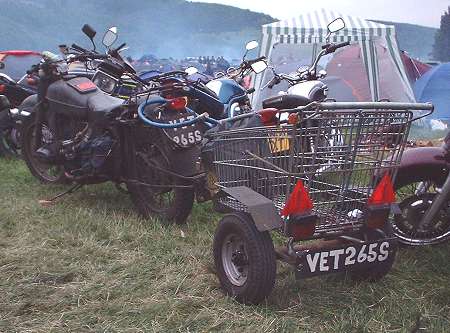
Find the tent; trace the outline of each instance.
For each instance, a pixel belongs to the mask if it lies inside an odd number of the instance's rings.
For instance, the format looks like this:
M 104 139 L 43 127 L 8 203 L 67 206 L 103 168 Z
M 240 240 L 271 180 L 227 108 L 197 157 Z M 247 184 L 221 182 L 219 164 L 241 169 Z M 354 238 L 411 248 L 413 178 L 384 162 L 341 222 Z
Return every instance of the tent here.
M 354 55 L 350 57 L 341 57 L 341 61 L 332 66 L 326 66 L 333 59 L 333 55 L 325 56 L 320 63 L 320 67 L 328 69 L 328 78 L 334 80 L 339 79 L 345 86 L 345 94 L 340 90 L 340 84 L 334 84 L 333 89 L 329 89 L 329 96 L 337 100 L 345 100 L 348 96 L 348 89 L 358 93 L 353 96 L 353 100 L 370 100 L 375 101 L 383 99 L 407 102 L 415 100 L 413 92 L 401 58 L 396 39 L 395 27 L 324 10 L 306 13 L 294 18 L 273 23 L 262 26 L 262 33 L 260 53 L 268 58 L 270 64 L 274 66 L 277 72 L 289 73 L 294 71 L 301 66 L 309 66 L 326 41 L 328 23 L 341 16 L 347 24 L 345 28 L 331 36 L 330 42 L 338 42 L 351 41 Z M 280 84 L 272 91 L 266 89 L 260 90 L 272 77 L 271 71 L 266 71 L 254 78 L 256 92 L 253 97 L 254 106 L 260 105 L 263 99 L 274 95 L 278 91 L 286 89 L 286 85 Z M 347 48 L 343 48 L 334 53 L 335 58 Z
M 41 59 L 41 54 L 37 52 L 24 50 L 11 50 L 9 51 L 0 51 L 0 61 L 5 64 L 5 68 L 2 70 L 0 72 L 7 75 L 15 81 L 19 80 L 25 75 L 26 71 L 30 69 L 33 64 L 38 64 Z
M 432 102 L 435 107 L 434 113 L 429 118 L 444 120 L 450 123 L 450 63 L 444 63 L 434 67 L 417 80 L 414 86 L 414 92 L 418 101 L 423 102 Z
M 422 62 L 416 59 L 411 58 L 405 51 L 401 51 L 401 55 L 404 66 L 409 79 L 410 79 L 410 83 L 414 85 L 415 82 L 428 71 L 432 68 L 432 66 L 428 64 Z

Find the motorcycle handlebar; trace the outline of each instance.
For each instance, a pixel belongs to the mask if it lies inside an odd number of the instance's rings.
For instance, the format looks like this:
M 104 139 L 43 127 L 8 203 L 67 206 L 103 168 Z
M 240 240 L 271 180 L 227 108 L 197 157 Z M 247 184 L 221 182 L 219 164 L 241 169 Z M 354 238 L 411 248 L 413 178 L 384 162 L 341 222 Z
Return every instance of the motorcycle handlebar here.
M 126 46 L 126 43 L 122 43 L 121 45 L 114 49 L 114 52 L 117 52 L 121 49 Z
M 71 47 L 77 51 L 83 53 L 89 52 L 87 50 L 80 46 L 74 43 Z
M 329 46 L 326 50 L 327 50 L 327 54 L 335 52 L 337 49 L 350 45 L 350 42 L 348 41 L 346 42 L 345 42 L 337 44 L 333 44 Z
M 262 60 L 264 60 L 267 58 L 264 56 L 260 56 L 262 57 L 259 57 L 255 59 L 247 61 L 250 65 L 251 64 L 258 62 Z
M 91 60 L 100 59 L 100 60 L 104 59 L 108 59 L 108 55 L 98 54 L 94 54 L 90 53 L 88 54 L 84 54 L 78 55 L 72 58 L 71 61 L 80 61 Z
M 270 82 L 267 87 L 270 89 L 274 88 L 273 87 L 281 82 L 281 80 L 279 76 L 275 76 Z

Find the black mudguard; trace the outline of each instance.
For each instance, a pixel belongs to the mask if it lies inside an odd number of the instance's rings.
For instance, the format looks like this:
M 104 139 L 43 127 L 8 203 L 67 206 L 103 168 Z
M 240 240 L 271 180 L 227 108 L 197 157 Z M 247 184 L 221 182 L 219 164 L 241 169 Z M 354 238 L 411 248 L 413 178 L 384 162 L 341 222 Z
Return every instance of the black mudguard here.
M 172 168 L 172 171 L 183 176 L 189 177 L 200 173 L 201 171 L 199 168 L 199 158 L 201 150 L 199 146 L 200 145 L 196 145 L 188 148 L 175 149 L 170 153 L 168 155 Z

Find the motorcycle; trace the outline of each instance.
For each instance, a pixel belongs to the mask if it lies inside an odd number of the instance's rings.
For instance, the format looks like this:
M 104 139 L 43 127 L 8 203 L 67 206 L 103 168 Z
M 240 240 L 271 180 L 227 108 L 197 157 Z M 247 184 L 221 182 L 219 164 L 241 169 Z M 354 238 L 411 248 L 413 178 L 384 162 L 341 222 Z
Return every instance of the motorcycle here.
M 403 154 L 394 187 L 399 203 L 399 211 L 394 213 L 391 220 L 394 233 L 401 243 L 412 246 L 432 245 L 442 243 L 450 239 L 450 132 L 440 147 L 425 147 L 408 149 Z
M 350 45 L 350 41 L 337 44 L 332 44 L 328 43 L 322 46 L 321 52 L 319 52 L 311 66 L 307 68 L 301 67 L 294 73 L 290 74 L 276 73 L 272 66 L 273 77 L 261 90 L 267 88 L 271 89 L 276 85 L 284 81 L 288 83 L 289 87 L 286 91 L 280 92 L 278 96 L 266 99 L 263 103 L 263 108 L 288 109 L 306 105 L 313 101 L 320 102 L 324 101 L 327 97 L 328 89 L 327 85 L 320 80 L 325 78 L 327 74 L 325 70 L 318 71 L 317 68 L 320 60 L 323 56 L 334 53 L 338 49 Z M 328 40 L 332 33 L 335 33 L 345 28 L 345 23 L 341 17 L 328 24 L 328 34 L 326 38 Z
M 255 41 L 251 41 L 246 44 L 246 51 L 243 56 L 241 64 L 238 68 L 232 67 L 228 68 L 226 72 L 217 72 L 215 78 L 206 83 L 206 87 L 213 91 L 217 96 L 221 103 L 225 105 L 227 117 L 232 117 L 252 110 L 250 100 L 247 96 L 254 92 L 254 89 L 246 89 L 244 86 L 244 79 L 248 77 L 251 73 L 260 74 L 268 67 L 264 56 L 255 59 L 248 62 L 246 59 L 248 52 L 255 49 L 260 45 Z
M 16 82 L 16 81 L 6 74 L 0 72 L 0 92 L 2 95 L 2 106 L 0 110 L 0 156 L 18 156 L 20 152 L 20 145 L 19 130 L 20 124 L 15 122 L 15 116 L 18 112 L 17 106 L 26 98 L 31 95 L 36 93 L 36 78 L 25 75 Z M 5 64 L 0 61 L 0 69 L 5 68 Z
M 187 148 L 178 154 L 176 160 L 172 159 L 173 151 L 179 148 L 162 133 L 160 129 L 146 126 L 137 116 L 137 108 L 141 101 L 138 97 L 126 101 L 106 94 L 97 87 L 94 82 L 87 78 L 67 74 L 67 64 L 76 61 L 86 62 L 111 60 L 110 54 L 116 52 L 110 48 L 116 37 L 113 31 L 108 31 L 103 38 L 103 43 L 108 49 L 108 54 L 99 54 L 94 51 L 80 52 L 69 59 L 61 60 L 48 52 L 43 52 L 43 61 L 31 69 L 30 74 L 39 74 L 38 93 L 25 99 L 19 109 L 29 113 L 22 121 L 21 135 L 23 156 L 30 171 L 36 178 L 45 183 L 68 180 L 76 184 L 69 190 L 47 201 L 52 202 L 64 194 L 72 192 L 84 185 L 112 181 L 119 186 L 124 184 L 132 198 L 141 197 L 145 191 L 147 207 L 151 209 L 153 215 L 160 216 L 164 222 L 184 223 L 193 203 L 192 192 L 177 179 L 164 183 L 160 183 L 161 170 L 171 170 L 181 175 L 191 175 L 195 166 L 196 151 Z M 93 38 L 96 34 L 88 25 L 82 29 L 96 47 Z M 126 65 L 116 62 L 133 80 L 140 81 L 135 74 L 129 73 Z M 166 110 L 167 114 L 183 114 L 183 110 L 179 110 L 175 106 Z M 143 167 L 151 164 L 154 168 Z
M 320 89 L 310 89 L 311 96 L 293 95 L 281 96 L 281 102 L 279 96 L 263 101 L 264 109 L 257 112 L 250 112 L 230 117 L 231 113 L 220 115 L 220 111 L 212 113 L 211 100 L 220 107 L 216 110 L 223 111 L 223 104 L 212 94 L 206 93 L 201 82 L 190 82 L 186 80 L 178 79 L 168 83 L 161 79 L 159 95 L 163 97 L 150 98 L 140 105 L 138 110 L 139 118 L 150 126 L 163 129 L 169 138 L 179 145 L 190 143 L 200 143 L 206 130 L 217 128 L 227 128 L 232 122 L 235 127 L 267 126 L 287 120 L 275 118 L 280 114 L 279 110 L 308 105 L 315 101 L 320 100 L 316 91 L 320 90 L 324 94 L 326 86 L 320 81 L 313 82 L 316 86 L 320 85 Z M 183 177 L 187 184 L 191 183 L 198 202 L 213 200 L 219 211 L 223 208 L 215 198 L 214 187 L 214 179 L 208 179 L 208 173 L 201 162 L 202 158 L 199 156 L 197 172 L 189 177 Z M 169 119 L 159 116 L 164 114 L 163 110 L 168 103 L 164 96 L 183 98 L 187 95 L 189 99 L 203 97 L 202 105 L 206 107 L 201 108 L 194 106 L 190 107 L 186 100 L 185 107 L 191 115 L 187 118 Z M 300 73 L 302 77 L 294 78 L 280 74 L 276 78 L 273 84 L 279 79 L 286 79 L 296 83 L 297 88 L 306 80 L 317 79 L 315 70 L 320 57 L 348 44 L 328 44 L 319 55 L 306 77 L 306 73 Z M 257 73 L 263 71 L 267 66 L 264 57 L 246 61 L 244 55 L 244 60 L 235 73 L 247 73 L 250 69 Z M 315 141 L 308 149 L 314 150 Z M 228 103 L 228 107 L 235 102 L 231 98 L 232 103 Z M 203 128 L 198 128 L 199 124 L 203 124 Z M 333 28 L 330 24 L 330 35 Z M 160 79 L 167 74 L 155 78 Z M 222 87 L 222 84 L 212 83 Z M 238 122 L 241 116 L 243 122 Z M 241 88 L 244 93 L 249 92 Z M 315 125 L 309 123 L 310 128 Z M 235 96 L 244 96 L 239 93 Z M 203 109 L 207 112 L 200 113 Z M 336 21 L 336 25 L 342 20 Z M 252 47 L 251 43 L 247 48 Z M 284 140 L 280 140 L 281 145 Z
M 140 119 L 148 125 L 152 127 L 161 129 L 167 139 L 171 140 L 178 148 L 171 153 L 172 159 L 178 164 L 164 170 L 157 165 L 146 163 L 143 159 L 140 163 L 142 170 L 138 177 L 142 177 L 151 170 L 160 170 L 160 183 L 156 186 L 162 186 L 176 179 L 187 187 L 199 203 L 212 199 L 211 193 L 205 184 L 205 172 L 199 162 L 201 152 L 200 148 L 203 138 L 203 134 L 209 129 L 217 125 L 220 120 L 226 120 L 232 112 L 230 108 L 232 104 L 241 102 L 240 106 L 247 105 L 249 91 L 239 87 L 236 94 L 228 92 L 231 103 L 224 104 L 217 94 L 209 88 L 201 80 L 191 81 L 188 77 L 197 71 L 190 67 L 186 71 L 175 71 L 153 76 L 152 81 L 157 85 L 139 96 L 145 101 L 139 107 L 138 112 Z M 150 191 L 150 188 L 141 187 L 140 196 L 131 196 L 143 216 L 152 216 L 152 208 L 144 191 Z M 265 67 L 264 59 L 259 58 L 252 60 L 245 60 L 239 67 L 241 72 L 258 71 Z M 181 174 L 175 170 L 179 165 L 186 165 L 190 162 L 193 172 L 189 175 Z M 187 160 L 183 155 L 186 149 L 196 151 L 195 158 Z M 167 108 L 174 108 L 186 111 L 178 114 L 171 114 L 167 112 Z M 228 84 L 235 87 L 235 83 L 225 82 L 224 87 Z

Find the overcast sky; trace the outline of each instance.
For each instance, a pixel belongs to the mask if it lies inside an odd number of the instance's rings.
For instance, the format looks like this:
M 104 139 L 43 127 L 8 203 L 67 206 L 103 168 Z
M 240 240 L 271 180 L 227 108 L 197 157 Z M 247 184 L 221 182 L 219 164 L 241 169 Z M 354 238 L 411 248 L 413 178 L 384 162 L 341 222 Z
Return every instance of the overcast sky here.
M 196 0 L 202 2 L 219 3 L 238 7 L 268 14 L 279 19 L 286 19 L 306 11 L 311 11 L 323 8 L 363 18 L 409 23 L 435 27 L 439 27 L 441 16 L 450 5 L 450 0 Z

